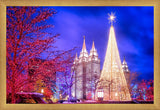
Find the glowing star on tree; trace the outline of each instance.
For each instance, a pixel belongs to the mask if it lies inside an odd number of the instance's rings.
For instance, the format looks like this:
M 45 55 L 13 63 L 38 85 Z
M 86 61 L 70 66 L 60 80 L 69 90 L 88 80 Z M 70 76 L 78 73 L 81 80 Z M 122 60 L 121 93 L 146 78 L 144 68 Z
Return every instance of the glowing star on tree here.
M 112 14 L 108 14 L 109 16 L 108 20 L 109 20 L 111 24 L 112 26 L 114 21 L 115 23 L 115 18 L 114 13 L 110 13 Z
M 113 22 L 115 17 L 111 12 L 110 19 L 111 25 L 109 35 L 109 37 L 107 49 L 105 59 L 103 66 L 103 67 L 99 81 L 100 81 L 97 86 L 96 94 L 96 99 L 98 99 L 98 92 L 99 90 L 103 90 L 103 100 L 121 101 L 130 101 L 131 99 L 129 91 L 122 67 L 119 53 L 116 41 L 115 33 L 113 25 Z

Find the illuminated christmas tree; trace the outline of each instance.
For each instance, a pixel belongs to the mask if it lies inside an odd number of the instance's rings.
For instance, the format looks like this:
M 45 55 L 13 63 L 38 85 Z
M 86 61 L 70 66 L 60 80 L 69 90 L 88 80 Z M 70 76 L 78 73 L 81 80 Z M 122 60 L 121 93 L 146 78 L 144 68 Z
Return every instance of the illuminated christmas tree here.
M 131 99 L 128 87 L 127 88 L 127 84 L 122 67 L 121 62 L 117 45 L 116 40 L 113 24 L 114 18 L 115 18 L 113 14 L 111 14 L 109 20 L 110 18 L 111 24 L 110 30 L 108 44 L 105 59 L 103 66 L 103 67 L 99 81 L 98 85 L 97 86 L 96 95 L 96 99 L 101 98 L 103 98 L 103 100 L 121 101 L 130 101 Z

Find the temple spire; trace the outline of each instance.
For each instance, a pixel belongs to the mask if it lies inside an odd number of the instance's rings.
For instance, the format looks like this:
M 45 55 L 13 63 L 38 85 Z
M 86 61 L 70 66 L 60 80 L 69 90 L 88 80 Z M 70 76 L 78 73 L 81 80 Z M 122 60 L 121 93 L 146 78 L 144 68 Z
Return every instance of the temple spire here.
M 82 51 L 85 52 L 86 52 L 86 48 L 85 41 L 85 36 L 83 36 L 84 40 L 83 39 L 83 44 Z
M 90 56 L 95 55 L 93 56 L 98 56 L 97 51 L 95 48 L 94 41 L 93 41 L 91 50 L 90 51 Z
M 76 61 L 78 59 L 77 54 L 77 52 L 75 57 Z
M 128 66 L 126 61 L 125 58 L 125 56 L 122 63 L 122 66 L 123 72 L 129 72 Z
M 75 58 L 73 64 L 76 64 L 78 61 L 77 53 L 76 52 Z
M 125 60 L 125 55 L 123 60 L 124 62 Z
M 94 42 L 93 40 L 92 46 L 92 50 L 95 50 L 95 47 Z
M 127 63 L 125 59 L 125 55 L 122 63 L 122 67 L 124 65 L 127 65 Z
M 80 53 L 80 57 L 79 55 L 80 61 L 80 62 L 84 60 L 85 61 L 87 61 L 88 53 L 86 47 L 85 40 L 85 36 L 83 36 L 84 40 L 83 41 L 82 51 Z
M 90 49 L 89 61 L 93 61 L 92 60 L 96 61 L 100 61 L 98 57 L 98 54 L 96 49 L 95 48 L 94 42 L 93 40 L 91 51 Z

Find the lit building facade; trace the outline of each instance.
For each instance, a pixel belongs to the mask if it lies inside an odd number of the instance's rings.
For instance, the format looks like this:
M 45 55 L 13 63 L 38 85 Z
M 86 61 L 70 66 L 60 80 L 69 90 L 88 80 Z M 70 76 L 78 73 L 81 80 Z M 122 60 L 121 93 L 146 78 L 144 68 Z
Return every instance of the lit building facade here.
M 96 49 L 95 48 L 94 42 L 93 41 L 92 47 L 90 51 L 90 54 L 88 54 L 85 43 L 85 36 L 84 38 L 82 50 L 80 53 L 79 59 L 77 56 L 77 53 L 73 64 L 72 70 L 75 74 L 74 75 L 74 82 L 72 88 L 72 95 L 78 99 L 86 99 L 90 100 L 95 98 L 96 83 L 99 79 L 100 75 L 100 59 L 98 58 L 98 54 Z

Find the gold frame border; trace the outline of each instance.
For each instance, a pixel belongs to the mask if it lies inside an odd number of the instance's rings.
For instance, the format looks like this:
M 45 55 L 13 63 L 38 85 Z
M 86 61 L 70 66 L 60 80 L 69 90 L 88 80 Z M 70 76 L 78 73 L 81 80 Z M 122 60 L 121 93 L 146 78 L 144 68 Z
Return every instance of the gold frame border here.
M 108 109 L 119 109 L 117 110 L 124 109 L 134 109 L 138 110 L 142 109 L 149 110 L 149 109 L 158 110 L 160 107 L 160 57 L 160 12 L 159 14 L 160 6 L 160 1 L 158 0 L 107 0 L 58 0 L 34 0 L 36 1 L 30 0 L 23 0 L 25 1 L 19 0 L 0 0 L 0 51 L 0 109 L 7 110 L 12 109 L 19 110 L 23 109 L 24 110 L 30 109 L 39 110 L 45 109 L 46 110 L 58 109 L 59 110 L 67 110 L 72 109 L 76 110 L 85 109 L 91 110 Z M 6 6 L 153 6 L 154 8 L 154 104 L 44 104 L 6 104 L 6 54 Z

